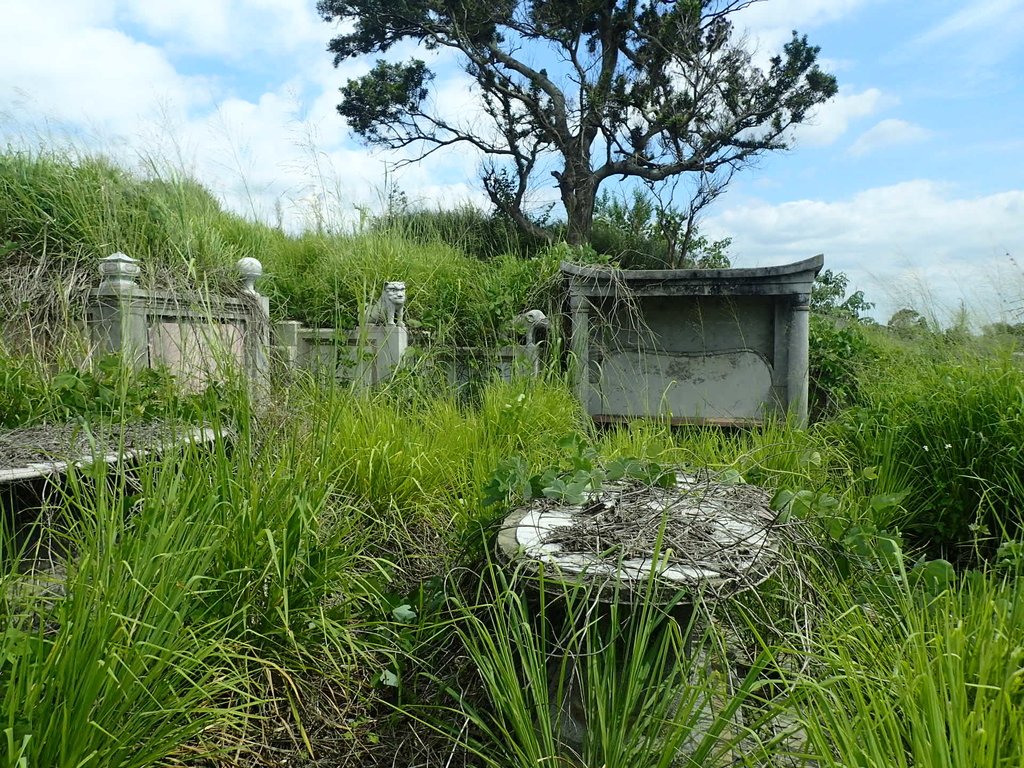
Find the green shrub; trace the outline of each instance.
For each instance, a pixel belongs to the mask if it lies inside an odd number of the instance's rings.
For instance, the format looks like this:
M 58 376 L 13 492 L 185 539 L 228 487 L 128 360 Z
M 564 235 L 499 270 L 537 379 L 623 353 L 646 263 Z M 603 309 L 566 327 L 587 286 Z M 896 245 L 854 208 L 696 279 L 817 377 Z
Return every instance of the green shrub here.
M 1024 501 L 1019 476 L 1024 439 L 1024 373 L 1011 356 L 987 357 L 966 355 L 958 360 L 903 359 L 901 367 L 888 367 L 864 383 L 864 408 L 852 410 L 839 418 L 840 429 L 865 466 L 883 466 L 890 475 L 897 474 L 907 494 L 903 502 L 907 514 L 904 524 L 909 540 L 935 554 L 963 564 L 992 556 L 1003 538 L 1020 538 Z
M 0 352 L 0 427 L 12 428 L 40 423 L 60 423 L 80 419 L 95 421 L 131 422 L 164 419 L 196 420 L 220 409 L 223 385 L 211 385 L 201 393 L 184 393 L 167 369 L 144 369 L 136 371 L 127 367 L 118 355 L 107 355 L 87 368 L 66 368 L 50 376 L 34 359 L 6 355 Z
M 859 381 L 864 374 L 867 366 L 874 362 L 878 354 L 874 337 L 869 326 L 871 321 L 863 317 L 874 305 L 866 300 L 862 291 L 855 291 L 847 297 L 848 277 L 843 273 L 825 269 L 815 279 L 810 299 L 809 366 L 809 407 L 812 420 L 817 420 L 858 402 L 860 393 Z
M 616 197 L 605 191 L 596 201 L 590 244 L 596 252 L 624 269 L 728 268 L 731 262 L 727 251 L 731 242 L 729 238 L 713 241 L 702 235 L 687 214 L 661 202 L 656 196 L 636 187 L 629 199 Z
M 861 389 L 860 382 L 864 374 L 864 369 L 875 360 L 876 352 L 866 329 L 857 321 L 839 322 L 828 316 L 812 315 L 810 319 L 809 352 L 809 405 L 811 421 L 816 421 L 859 402 Z
M 405 280 L 408 298 L 406 320 L 410 327 L 429 332 L 433 341 L 456 346 L 492 346 L 510 340 L 514 316 L 534 306 L 549 308 L 558 262 L 550 253 L 524 259 L 505 253 L 486 263 L 463 254 L 453 246 L 437 240 L 421 243 L 388 232 L 371 232 L 345 236 L 304 235 L 294 239 L 281 239 L 277 249 L 268 252 L 263 259 L 267 275 L 260 288 L 271 297 L 272 310 L 277 317 L 300 320 L 313 327 L 353 328 L 358 324 L 361 308 L 378 297 L 385 280 Z

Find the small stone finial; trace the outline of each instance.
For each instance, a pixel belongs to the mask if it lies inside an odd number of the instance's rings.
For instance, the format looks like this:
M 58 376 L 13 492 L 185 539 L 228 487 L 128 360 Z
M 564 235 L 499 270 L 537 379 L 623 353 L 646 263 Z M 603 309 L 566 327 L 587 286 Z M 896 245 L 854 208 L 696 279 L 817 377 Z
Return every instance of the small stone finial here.
M 121 292 L 130 290 L 136 287 L 135 279 L 140 273 L 141 269 L 137 261 L 123 253 L 117 252 L 100 260 L 99 271 L 102 278 L 99 289 L 115 292 Z
M 239 259 L 236 265 L 242 280 L 244 292 L 255 295 L 259 295 L 255 288 L 255 281 L 264 274 L 261 262 L 255 258 L 251 257 L 244 257 Z

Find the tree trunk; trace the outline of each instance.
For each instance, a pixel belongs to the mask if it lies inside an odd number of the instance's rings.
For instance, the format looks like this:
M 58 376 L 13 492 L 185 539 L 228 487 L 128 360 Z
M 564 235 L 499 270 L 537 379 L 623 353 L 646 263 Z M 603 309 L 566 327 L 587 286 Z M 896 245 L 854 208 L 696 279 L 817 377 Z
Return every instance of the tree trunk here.
M 567 221 L 566 239 L 570 245 L 579 246 L 590 242 L 596 199 L 597 187 L 593 172 L 586 163 L 567 164 L 564 172 L 555 176 L 559 181 L 560 195 L 566 211 Z

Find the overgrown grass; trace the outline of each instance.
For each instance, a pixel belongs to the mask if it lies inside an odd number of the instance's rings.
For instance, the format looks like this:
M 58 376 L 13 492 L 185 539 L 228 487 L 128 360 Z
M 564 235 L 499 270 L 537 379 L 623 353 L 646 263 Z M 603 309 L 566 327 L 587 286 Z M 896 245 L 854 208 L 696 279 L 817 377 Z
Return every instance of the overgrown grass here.
M 10 765 L 75 765 L 92 754 L 99 765 L 141 765 L 216 758 L 231 743 L 230 760 L 255 764 L 271 733 L 284 722 L 297 752 L 394 760 L 388 740 L 441 711 L 452 729 L 438 727 L 490 765 L 511 766 L 566 752 L 559 740 L 558 692 L 545 687 L 552 649 L 571 642 L 588 662 L 577 669 L 564 664 L 555 680 L 582 674 L 587 738 L 575 746 L 586 764 L 670 764 L 671 744 L 701 734 L 687 749 L 724 759 L 742 739 L 748 765 L 766 764 L 772 754 L 803 752 L 830 763 L 931 765 L 915 729 L 982 729 L 997 736 L 949 742 L 964 765 L 1010 765 L 1018 747 L 1016 676 L 1020 595 L 1015 580 L 1002 584 L 984 573 L 950 584 L 941 568 L 892 567 L 900 545 L 883 531 L 897 511 L 878 502 L 880 475 L 851 441 L 825 426 L 805 431 L 784 423 L 750 431 L 679 430 L 648 423 L 590 433 L 567 387 L 557 380 L 491 384 L 470 404 L 438 389 L 426 372 L 361 395 L 306 382 L 276 393 L 272 410 L 235 426 L 234 440 L 106 473 L 94 469 L 71 478 L 47 514 L 66 524 L 64 571 L 18 574 L 6 551 L 3 702 Z M 635 635 L 624 621 L 589 622 L 592 597 L 582 590 L 552 612 L 538 609 L 525 582 L 488 567 L 486 589 L 450 577 L 447 608 L 426 610 L 413 630 L 400 605 L 420 606 L 447 576 L 485 561 L 500 508 L 484 505 L 484 488 L 502 461 L 519 455 L 531 473 L 568 462 L 568 445 L 591 445 L 604 460 L 627 456 L 720 469 L 780 491 L 779 508 L 809 522 L 818 542 L 805 555 L 814 579 L 763 584 L 758 599 L 736 603 L 750 624 L 743 645 L 766 671 L 740 675 L 741 688 L 722 689 L 724 658 L 709 672 L 684 654 L 680 627 L 653 620 Z M 430 665 L 436 684 L 461 691 L 449 644 L 456 633 L 478 685 L 446 701 L 445 710 L 411 708 L 407 719 L 387 724 L 388 675 Z M 915 721 L 921 702 L 948 710 L 944 723 Z M 556 612 L 577 612 L 576 632 L 558 636 Z M 708 700 L 717 702 L 720 731 L 704 723 Z M 800 723 L 786 741 L 769 723 Z M 1002 762 L 971 762 L 976 754 L 996 754 Z M 398 677 L 406 699 L 421 690 Z M 56 578 L 64 593 L 34 586 Z M 974 692 L 955 700 L 957 685 Z M 248 413 L 244 402 L 227 411 Z
M 613 766 L 694 764 L 912 766 L 1017 766 L 1024 758 L 1020 568 L 1024 389 L 1019 361 L 960 337 L 913 344 L 858 326 L 859 347 L 838 333 L 822 358 L 823 420 L 806 430 L 782 421 L 747 430 L 678 429 L 646 421 L 597 431 L 559 376 L 484 385 L 458 398 L 427 358 L 378 390 L 363 393 L 298 378 L 257 406 L 229 388 L 186 402 L 160 373 L 135 376 L 116 367 L 81 369 L 73 302 L 94 279 L 94 259 L 120 249 L 144 261 L 149 281 L 231 287 L 236 258 L 256 255 L 268 270 L 261 286 L 280 315 L 345 329 L 388 278 L 408 281 L 410 325 L 449 345 L 501 343 L 513 314 L 550 300 L 559 249 L 528 259 L 488 251 L 486 264 L 437 239 L 466 223 L 403 216 L 361 231 L 295 236 L 224 213 L 205 190 L 186 180 L 136 178 L 99 159 L 9 154 L 0 157 L 0 245 L 6 257 L 1 311 L 16 349 L 0 355 L 0 420 L 6 426 L 76 418 L 84 424 L 175 415 L 226 427 L 224 440 L 123 466 L 83 468 L 47 486 L 41 516 L 52 551 L 15 552 L 14 510 L 1 509 L 0 766 L 266 765 L 286 759 L 321 764 L 446 765 L 460 748 L 470 761 L 500 768 L 551 763 Z M 648 600 L 629 618 L 614 599 L 599 621 L 592 592 L 507 573 L 491 561 L 496 526 L 515 498 L 488 505 L 488 487 L 500 467 L 528 476 L 572 465 L 583 452 L 605 462 L 624 457 L 709 468 L 774 490 L 774 510 L 807 532 L 795 567 L 714 610 L 687 647 L 684 630 Z M 34 333 L 62 324 L 56 350 L 33 345 Z M 431 752 L 424 719 L 439 742 Z
M 211 193 L 187 177 L 158 178 L 135 175 L 99 156 L 9 151 L 0 154 L 0 240 L 11 248 L 8 259 L 17 262 L 36 260 L 44 253 L 48 260 L 75 262 L 100 258 L 116 251 L 124 251 L 166 278 L 171 275 L 206 281 L 225 272 L 239 257 L 256 255 L 262 243 L 257 235 L 266 230 L 223 211 Z
M 122 473 L 109 474 L 102 464 L 81 473 L 72 470 L 50 514 L 60 521 L 60 530 L 51 531 L 50 545 L 67 553 L 55 570 L 37 568 L 21 574 L 6 551 L 2 600 L 6 621 L 0 699 L 8 766 L 77 765 L 146 766 L 163 761 L 211 727 L 238 730 L 254 702 L 237 700 L 234 693 L 247 685 L 235 664 L 238 652 L 224 620 L 204 620 L 200 609 L 214 555 L 209 526 L 218 500 L 190 482 L 182 470 L 143 470 L 138 494 Z
M 428 332 L 432 341 L 449 345 L 491 345 L 511 339 L 513 317 L 534 306 L 551 311 L 560 251 L 541 250 L 526 257 L 512 242 L 508 252 L 489 253 L 487 263 L 466 254 L 448 240 L 443 214 L 380 220 L 348 232 L 324 231 L 294 235 L 223 210 L 208 190 L 186 176 L 131 173 L 100 157 L 8 151 L 0 154 L 0 252 L 5 258 L 0 273 L 0 330 L 18 350 L 81 359 L 84 345 L 77 332 L 86 291 L 98 283 L 97 260 L 119 250 L 140 261 L 142 285 L 233 294 L 241 290 L 234 265 L 240 257 L 257 257 L 266 269 L 259 289 L 271 298 L 273 318 L 298 320 L 315 327 L 352 328 L 358 323 L 360 308 L 377 299 L 384 280 L 407 281 L 410 325 Z M 426 227 L 420 219 L 435 221 Z
M 758 685 L 759 666 L 734 688 L 721 671 L 725 665 L 707 634 L 689 639 L 690 624 L 676 620 L 673 612 L 689 596 L 656 594 L 653 584 L 641 585 L 628 596 L 600 592 L 597 587 L 563 583 L 556 573 L 505 572 L 500 564 L 488 561 L 482 579 L 467 580 L 468 588 L 452 578 L 448 598 L 451 617 L 434 630 L 456 635 L 469 663 L 472 683 L 460 691 L 435 672 L 432 676 L 450 697 L 447 708 L 410 707 L 407 711 L 449 735 L 487 766 L 524 768 L 544 764 L 618 767 L 694 765 L 730 765 L 742 750 L 746 764 L 755 764 L 760 746 L 738 714 Z
M 880 492 L 901 494 L 904 514 L 890 522 L 931 554 L 966 564 L 991 558 L 1002 541 L 1021 536 L 1020 453 L 1024 444 L 1024 371 L 1018 359 L 1006 354 L 980 354 L 970 351 L 955 350 L 941 355 L 908 354 L 864 383 L 864 406 L 846 411 L 837 420 L 834 432 L 862 465 L 875 467 Z
M 1014 766 L 1024 757 L 1024 666 L 1024 598 L 1018 578 L 1004 580 L 976 573 L 953 583 L 939 593 L 914 586 L 903 563 L 898 561 L 890 572 L 894 587 L 891 600 L 867 602 L 854 598 L 843 585 L 829 585 L 830 609 L 819 626 L 812 674 L 795 680 L 795 704 L 807 737 L 807 751 L 822 766 L 908 767 Z
M 262 720 L 274 700 L 282 703 L 299 751 L 319 752 L 303 723 L 309 697 L 364 716 L 376 696 L 368 679 L 395 654 L 387 619 L 391 597 L 460 560 L 459 539 L 480 512 L 480 487 L 504 453 L 528 444 L 538 458 L 552 451 L 558 438 L 580 426 L 579 412 L 562 386 L 522 382 L 488 389 L 479 408 L 468 409 L 449 398 L 390 391 L 355 397 L 349 390 L 295 389 L 258 422 L 229 424 L 234 433 L 209 451 L 199 448 L 107 472 L 100 466 L 69 479 L 42 515 L 57 526 L 41 536 L 59 541 L 59 567 L 21 573 L 9 545 L 4 552 L 4 599 L 9 617 L 20 617 L 5 631 L 0 696 L 16 765 L 80 765 L 150 765 L 170 758 L 216 752 L 226 743 L 249 744 L 257 753 Z M 353 728 L 341 719 L 331 738 Z M 31 585 L 52 582 L 55 589 L 37 590 Z M 217 425 L 221 410 L 206 414 Z
M 550 312 L 558 264 L 557 253 L 527 258 L 502 254 L 485 263 L 467 256 L 454 247 L 437 240 L 426 242 L 407 238 L 403 229 L 397 228 L 368 231 L 345 236 L 306 235 L 296 238 L 275 235 L 274 247 L 266 249 L 262 258 L 268 276 L 261 285 L 271 299 L 275 315 L 300 320 L 311 326 L 349 328 L 358 324 L 360 308 L 376 300 L 385 280 L 404 280 L 408 290 L 407 321 L 412 327 L 428 331 L 434 340 L 453 345 L 493 345 L 511 338 L 514 316 L 535 306 Z

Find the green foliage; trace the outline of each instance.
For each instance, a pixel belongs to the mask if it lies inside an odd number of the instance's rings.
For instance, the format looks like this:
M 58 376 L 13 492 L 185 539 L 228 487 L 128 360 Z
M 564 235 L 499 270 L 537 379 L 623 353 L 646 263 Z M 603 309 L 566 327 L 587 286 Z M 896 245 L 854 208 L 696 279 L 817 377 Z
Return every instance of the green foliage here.
M 5 355 L 0 351 L 0 427 L 26 426 L 41 422 L 60 423 L 79 419 L 120 422 L 147 421 L 158 419 L 194 420 L 219 408 L 222 385 L 212 385 L 202 393 L 189 394 L 182 391 L 171 374 L 163 369 L 132 370 L 118 355 L 106 355 L 88 368 L 62 370 L 51 376 L 41 369 L 37 361 Z
M 857 404 L 860 400 L 861 381 L 866 367 L 872 363 L 877 354 L 869 333 L 857 322 L 839 325 L 832 318 L 812 315 L 810 319 L 809 346 L 809 379 L 811 420 L 818 420 L 827 415 L 834 415 L 844 408 Z
M 65 365 L 82 360 L 87 344 L 82 334 L 86 293 L 97 284 L 97 260 L 120 250 L 141 262 L 140 284 L 149 287 L 234 293 L 240 289 L 235 263 L 243 256 L 264 257 L 263 251 L 273 240 L 273 230 L 224 211 L 210 192 L 186 176 L 132 173 L 102 157 L 46 151 L 32 153 L 8 149 L 0 154 L 0 238 L 6 256 L 0 265 L 0 333 L 10 348 L 35 355 L 50 365 Z
M 316 656 L 325 643 L 333 655 L 344 654 L 346 663 L 352 647 L 348 633 L 354 616 L 373 612 L 380 602 L 379 590 L 390 571 L 390 562 L 365 555 L 367 529 L 360 513 L 332 495 L 335 489 L 317 468 L 318 439 L 302 440 L 291 430 L 280 430 L 277 434 L 261 435 L 258 440 L 274 440 L 274 449 L 253 443 L 254 436 L 241 434 L 230 457 L 216 453 L 193 469 L 200 475 L 206 468 L 220 502 L 208 522 L 218 533 L 202 598 L 203 608 L 225 623 L 232 636 L 259 650 L 258 657 L 294 653 L 301 659 Z M 344 593 L 345 600 L 326 610 L 333 597 Z M 246 464 L 246 472 L 237 472 L 235 464 Z
M 811 311 L 820 316 L 827 316 L 838 319 L 859 320 L 863 318 L 865 313 L 874 307 L 874 303 L 866 301 L 863 291 L 858 290 L 847 296 L 848 278 L 844 273 L 825 269 L 816 277 L 812 290 L 810 302 Z
M 558 448 L 568 454 L 568 466 L 558 465 L 548 467 L 541 472 L 530 474 L 527 460 L 520 455 L 502 461 L 484 489 L 484 501 L 486 505 L 499 504 L 503 505 L 522 504 L 536 498 L 556 499 L 571 504 L 582 504 L 591 493 L 600 491 L 606 481 L 614 482 L 626 478 L 664 487 L 674 486 L 676 481 L 674 473 L 654 462 L 627 457 L 617 457 L 605 463 L 600 461 L 597 449 L 575 431 L 558 441 Z
M 3 532 L 0 606 L 8 620 L 0 636 L 0 763 L 11 766 L 100 764 L 126 767 L 219 761 L 222 744 L 233 745 L 228 761 L 249 760 L 268 734 L 294 733 L 294 750 L 324 760 L 360 762 L 368 749 L 383 763 L 428 737 L 424 722 L 440 734 L 439 765 L 461 744 L 483 764 L 505 767 L 569 759 L 571 746 L 590 765 L 670 765 L 677 745 L 706 765 L 812 760 L 821 765 L 1011 765 L 1022 748 L 1020 551 L 1023 488 L 1013 447 L 1021 445 L 1021 378 L 1012 358 L 935 359 L 932 349 L 911 355 L 892 338 L 861 382 L 863 407 L 803 431 L 783 422 L 735 432 L 640 422 L 591 433 L 568 387 L 556 380 L 489 384 L 472 405 L 455 400 L 423 369 L 372 393 L 325 389 L 300 379 L 224 443 L 148 458 L 136 467 L 84 468 L 51 495 L 43 519 L 71 553 L 54 572 L 15 561 L 10 530 Z M 773 505 L 786 522 L 809 532 L 795 562 L 750 597 L 721 603 L 723 615 L 747 620 L 723 640 L 713 622 L 696 631 L 687 654 L 685 626 L 667 622 L 658 604 L 636 594 L 628 616 L 623 601 L 603 600 L 608 619 L 596 620 L 597 596 L 588 588 L 567 586 L 550 575 L 507 574 L 487 559 L 495 518 L 528 496 L 568 500 L 621 475 L 655 480 L 677 464 L 711 468 L 778 491 Z M 971 548 L 988 546 L 978 524 L 1008 527 L 1004 542 L 991 550 L 999 574 L 956 575 L 960 549 L 916 554 L 928 539 L 923 525 L 973 507 L 988 516 L 967 524 Z M 582 682 L 573 704 L 588 720 L 584 741 L 572 742 L 559 704 Z M 247 402 L 203 405 L 214 425 L 223 411 L 248 412 Z M 325 739 L 311 727 L 326 710 L 339 731 Z M 806 738 L 775 738 L 772 730 L 795 721 Z M 745 667 L 730 678 L 726 649 L 742 653 Z M 974 496 L 958 494 L 952 483 L 973 484 Z
M 847 296 L 848 279 L 845 274 L 824 270 L 815 280 L 810 299 L 809 366 L 811 419 L 816 420 L 859 402 L 860 380 L 866 367 L 872 363 L 877 355 L 870 334 L 865 330 L 863 314 L 875 305 L 865 300 L 862 290 Z
M 927 336 L 930 332 L 928 321 L 915 310 L 908 308 L 903 308 L 894 313 L 888 321 L 887 328 L 900 338 L 907 340 L 920 340 Z
M 845 440 L 859 452 L 865 465 L 887 465 L 887 473 L 896 473 L 907 492 L 905 532 L 914 544 L 926 547 L 930 553 L 964 565 L 993 556 L 1001 540 L 1019 538 L 1024 487 L 1018 481 L 1021 447 L 1024 443 L 1024 375 L 1011 357 L 974 357 L 969 354 L 957 360 L 904 356 L 863 382 L 864 407 L 843 414 L 838 421 Z
M 414 60 L 405 65 L 378 60 L 367 77 L 351 81 L 342 89 L 343 101 L 338 110 L 356 132 L 366 137 L 369 142 L 384 143 L 388 137 L 387 126 L 397 120 L 403 114 L 417 109 L 428 93 L 427 84 L 434 78 L 423 61 Z
M 537 256 L 547 242 L 524 235 L 506 218 L 482 211 L 468 204 L 446 210 L 431 210 L 409 206 L 403 193 L 392 194 L 386 211 L 371 222 L 372 229 L 423 245 L 443 243 L 456 248 L 468 256 L 486 261 L 502 255 L 515 255 L 525 258 Z
M 885 334 L 859 319 L 869 305 L 859 293 L 847 298 L 845 276 L 828 273 L 813 298 L 812 357 L 821 420 L 805 431 L 780 422 L 734 432 L 639 422 L 594 433 L 571 392 L 558 378 L 485 384 L 459 400 L 425 361 L 369 394 L 315 386 L 301 377 L 258 410 L 229 387 L 183 397 L 166 371 L 129 372 L 113 357 L 86 368 L 0 353 L 0 423 L 7 426 L 73 419 L 83 422 L 177 417 L 223 424 L 227 415 L 252 414 L 214 447 L 148 457 L 137 465 L 73 469 L 67 485 L 52 483 L 34 531 L 58 548 L 24 551 L 7 495 L 0 497 L 0 766 L 204 764 L 251 762 L 267 739 L 293 733 L 294 750 L 322 762 L 360 764 L 365 749 L 387 764 L 424 737 L 423 720 L 445 735 L 437 765 L 467 743 L 477 762 L 507 767 L 568 758 L 557 704 L 573 681 L 583 681 L 588 738 L 579 748 L 592 765 L 668 765 L 675 745 L 693 735 L 702 764 L 812 762 L 824 766 L 1016 765 L 1024 746 L 1020 669 L 1024 490 L 1020 468 L 1024 391 L 1019 361 L 970 336 L 966 324 L 942 335 L 911 314 Z M 5 269 L 89 260 L 115 247 L 143 257 L 151 274 L 231 281 L 237 256 L 256 255 L 268 268 L 261 285 L 281 315 L 347 328 L 387 278 L 410 281 L 409 324 L 451 343 L 501 343 L 514 315 L 531 306 L 552 310 L 560 259 L 608 261 L 608 254 L 563 244 L 532 250 L 478 211 L 426 214 L 398 207 L 354 235 L 323 231 L 295 237 L 221 213 L 207 192 L 190 183 L 138 179 L 101 162 L 18 156 L 3 158 L 0 247 Z M 538 604 L 536 577 L 458 568 L 487 560 L 497 518 L 530 497 L 579 501 L 587 491 L 619 476 L 656 480 L 677 464 L 704 467 L 775 490 L 776 513 L 809 535 L 793 569 L 721 608 L 749 611 L 741 640 L 697 634 L 695 654 L 685 655 L 683 631 L 653 613 L 592 623 L 595 594 L 542 579 Z M 659 224 L 640 200 L 607 203 L 608 234 L 637 251 Z M 725 686 L 720 642 L 758 661 L 737 687 Z M 760 727 L 781 713 L 805 735 L 771 740 Z M 734 756 L 739 709 L 751 735 Z M 994 326 L 987 340 L 1015 335 L 1015 326 Z M 328 711 L 332 736 L 310 729 Z M 711 727 L 693 728 L 714 700 Z M 544 6 L 556 25 L 561 6 Z M 565 647 L 586 661 L 571 665 Z
M 434 238 L 405 239 L 403 235 L 381 230 L 342 237 L 307 235 L 282 243 L 279 250 L 266 253 L 263 264 L 268 275 L 260 289 L 269 296 L 276 315 L 300 320 L 313 327 L 353 328 L 358 324 L 361 307 L 376 300 L 385 281 L 403 279 L 408 287 L 407 322 L 411 328 L 430 332 L 432 343 L 463 346 L 492 346 L 509 338 L 515 316 L 531 307 L 552 307 L 558 261 L 546 253 L 523 259 L 510 255 L 499 255 L 486 262 L 466 256 L 450 244 Z
M 1024 346 L 1024 323 L 997 322 L 985 325 L 982 329 L 983 338 L 991 340 L 998 344 L 1010 347 L 1016 351 L 1021 351 Z
M 713 242 L 700 234 L 685 215 L 668 206 L 662 205 L 641 189 L 634 189 L 632 199 L 628 202 L 613 197 L 605 191 L 596 201 L 594 225 L 589 242 L 597 252 L 609 256 L 623 269 L 664 269 L 687 268 L 716 269 L 730 267 L 727 251 L 731 241 L 727 238 Z
M 340 24 L 343 31 L 328 46 L 337 65 L 352 57 L 382 54 L 404 42 L 461 54 L 460 64 L 474 83 L 487 118 L 485 131 L 436 113 L 427 95 L 432 74 L 418 58 L 403 64 L 379 61 L 369 73 L 344 85 L 339 111 L 367 142 L 394 149 L 420 144 L 424 153 L 462 143 L 488 155 L 483 184 L 496 208 L 525 231 L 543 237 L 545 232 L 530 219 L 525 200 L 545 157 L 558 157 L 563 167 L 554 171 L 566 215 L 566 239 L 576 246 L 590 241 L 596 197 L 602 184 L 613 176 L 657 183 L 688 172 L 700 178 L 698 188 L 720 170 L 724 178 L 742 164 L 766 152 L 785 147 L 786 130 L 804 121 L 811 108 L 836 94 L 836 80 L 817 66 L 818 49 L 796 33 L 763 68 L 756 64 L 741 36 L 735 35 L 731 16 L 737 6 L 706 3 L 605 4 L 562 0 L 547 3 L 407 0 L 398 6 L 379 0 L 319 0 L 317 8 L 325 20 Z M 573 64 L 570 68 L 534 69 L 535 53 L 553 50 L 556 59 Z M 685 82 L 715 82 L 720 87 L 695 91 L 679 86 Z

